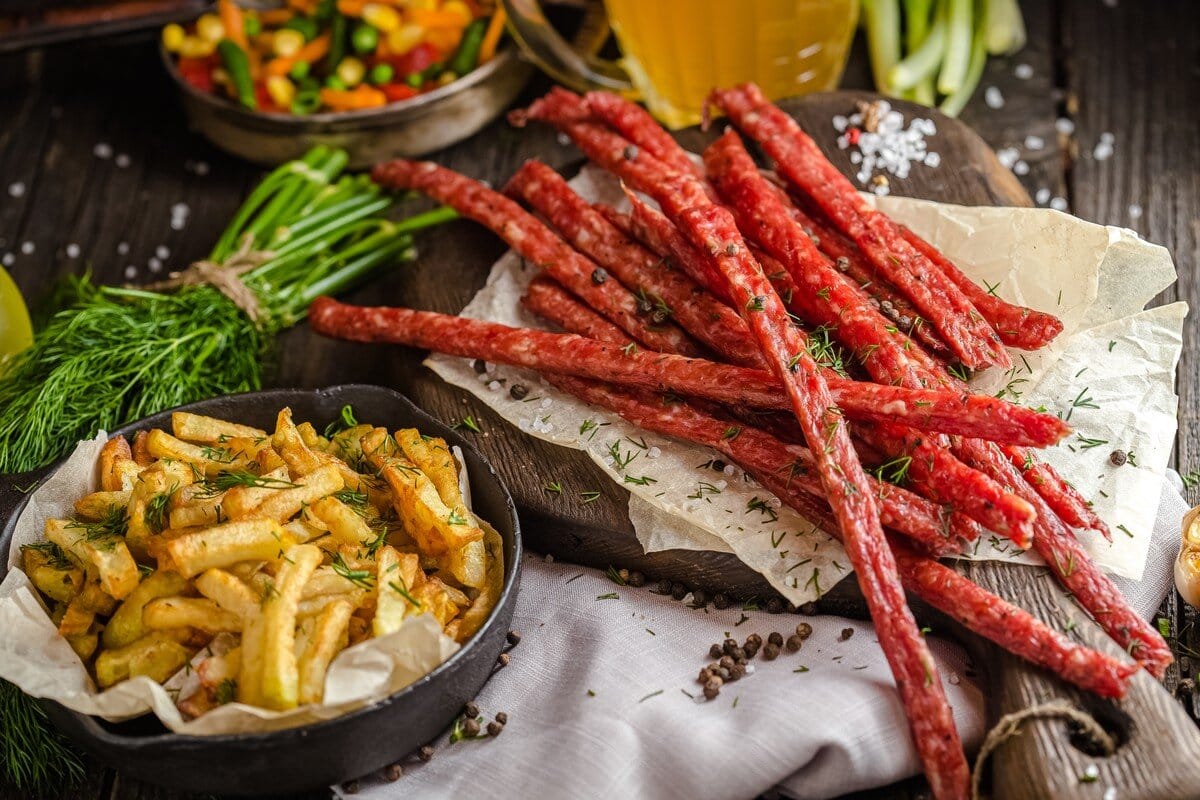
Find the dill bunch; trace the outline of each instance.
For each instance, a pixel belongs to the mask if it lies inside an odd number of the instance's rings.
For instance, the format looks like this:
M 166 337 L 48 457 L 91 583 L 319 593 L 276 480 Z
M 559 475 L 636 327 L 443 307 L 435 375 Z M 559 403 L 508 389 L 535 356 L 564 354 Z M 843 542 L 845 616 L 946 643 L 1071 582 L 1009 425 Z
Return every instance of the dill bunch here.
M 217 395 L 260 389 L 276 333 L 302 320 L 316 296 L 351 289 L 381 267 L 413 259 L 412 232 L 455 218 L 453 210 L 442 207 L 395 222 L 384 217 L 394 203 L 365 176 L 342 176 L 348 158 L 343 151 L 317 147 L 300 160 L 277 167 L 252 191 L 212 250 L 208 261 L 222 265 L 242 264 L 240 278 L 258 302 L 261 317 L 255 322 L 222 292 L 207 284 L 186 285 L 169 292 L 95 285 L 88 276 L 70 278 L 60 290 L 59 309 L 35 335 L 32 345 L 0 368 L 0 473 L 20 473 L 41 467 L 64 455 L 80 440 L 171 407 Z M 84 772 L 78 757 L 48 725 L 41 707 L 11 684 L 0 680 L 0 777 L 31 795 L 78 779 Z

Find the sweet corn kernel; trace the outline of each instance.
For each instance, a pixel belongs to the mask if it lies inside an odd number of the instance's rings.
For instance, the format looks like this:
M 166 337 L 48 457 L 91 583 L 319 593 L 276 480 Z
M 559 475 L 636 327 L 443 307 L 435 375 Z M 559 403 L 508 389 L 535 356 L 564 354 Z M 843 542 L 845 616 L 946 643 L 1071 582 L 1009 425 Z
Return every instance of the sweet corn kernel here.
M 459 76 L 454 71 L 446 71 L 439 75 L 437 81 L 438 85 L 444 86 L 457 80 Z
M 202 39 L 215 44 L 225 37 L 226 33 L 223 24 L 218 16 L 213 14 L 204 14 L 197 20 L 196 27 L 196 33 Z
M 441 9 L 443 13 L 456 15 L 458 23 L 465 27 L 472 21 L 473 15 L 468 5 L 460 0 L 449 0 L 443 4 Z
M 402 22 L 399 12 L 393 7 L 376 3 L 368 3 L 364 8 L 362 14 L 362 20 L 386 35 L 400 28 Z
M 211 76 L 214 84 L 222 86 L 227 86 L 231 84 L 230 76 L 223 68 L 217 67 L 212 70 Z
M 366 69 L 364 63 L 356 57 L 344 57 L 338 65 L 336 71 L 336 76 L 344 83 L 346 87 L 351 88 L 361 83 L 365 76 Z
M 161 37 L 163 47 L 169 52 L 175 53 L 178 52 L 186 37 L 186 33 L 181 25 L 172 23 L 167 25 L 163 28 Z
M 387 39 L 388 47 L 393 55 L 403 55 L 421 43 L 426 31 L 420 26 L 415 24 L 405 24 L 388 34 Z
M 216 43 L 196 36 L 191 36 L 185 38 L 181 44 L 178 52 L 181 57 L 190 58 L 203 58 L 213 54 L 216 48 Z
M 273 38 L 272 45 L 274 53 L 278 56 L 283 57 L 290 57 L 296 54 L 305 44 L 304 34 L 299 31 L 291 29 L 283 29 L 276 32 Z
M 266 87 L 268 94 L 275 105 L 284 109 L 290 109 L 295 98 L 296 90 L 294 84 L 285 76 L 273 75 L 266 80 Z

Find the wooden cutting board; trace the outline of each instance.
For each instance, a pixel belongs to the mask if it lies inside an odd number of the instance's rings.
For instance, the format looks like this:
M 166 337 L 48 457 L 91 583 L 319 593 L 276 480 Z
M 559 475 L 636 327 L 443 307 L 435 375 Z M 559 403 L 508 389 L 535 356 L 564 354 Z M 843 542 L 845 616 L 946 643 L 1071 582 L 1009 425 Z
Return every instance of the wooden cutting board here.
M 298 331 L 303 347 L 285 347 L 282 374 L 303 377 L 310 385 L 330 384 L 331 375 L 398 387 L 429 412 L 451 423 L 471 414 L 483 430 L 473 440 L 507 481 L 519 508 L 528 547 L 561 560 L 601 568 L 611 565 L 640 570 L 652 579 L 678 581 L 689 587 L 762 601 L 774 595 L 765 580 L 731 555 L 682 551 L 643 554 L 627 517 L 628 494 L 580 453 L 526 436 L 462 391 L 449 386 L 420 365 L 423 354 L 399 348 L 356 346 L 316 339 Z M 1200 733 L 1172 697 L 1143 671 L 1134 679 L 1129 696 L 1119 704 L 1089 697 L 962 630 L 930 608 L 913 606 L 922 623 L 959 637 L 986 676 L 990 722 L 1010 712 L 1055 699 L 1065 699 L 1089 712 L 1122 743 L 1115 755 L 1102 759 L 1077 746 L 1065 721 L 1049 720 L 1026 723 L 1022 735 L 999 749 L 993 761 L 993 795 L 999 798 L 1101 798 L 1105 787 L 1116 787 L 1118 798 L 1168 799 L 1200 796 Z M 463 220 L 421 235 L 419 262 L 406 272 L 351 296 L 353 302 L 400 305 L 456 313 L 481 285 L 505 245 L 480 226 Z M 907 180 L 892 182 L 892 193 L 969 205 L 1031 205 L 1021 185 L 977 135 L 962 123 L 907 103 L 892 102 L 907 115 L 933 116 L 939 130 L 929 143 L 941 156 L 940 169 L 916 169 Z M 542 125 L 516 131 L 499 121 L 482 134 L 437 156 L 439 162 L 499 187 L 526 158 L 539 158 L 570 176 L 580 165 L 579 153 Z M 1065 595 L 1045 569 L 988 563 L 960 563 L 958 568 L 972 579 L 1088 645 L 1116 654 L 1120 649 Z M 852 174 L 847 152 L 836 149 L 831 117 L 852 112 L 857 101 L 875 99 L 863 92 L 834 92 L 782 102 L 844 172 Z M 817 604 L 820 612 L 863 617 L 867 613 L 854 580 L 844 580 Z M 707 133 L 689 128 L 676 136 L 685 147 L 698 152 L 720 129 Z M 1080 781 L 1091 764 L 1100 768 L 1098 781 Z M 562 484 L 562 494 L 551 495 L 542 488 L 551 481 Z M 584 504 L 580 492 L 600 491 L 600 498 Z

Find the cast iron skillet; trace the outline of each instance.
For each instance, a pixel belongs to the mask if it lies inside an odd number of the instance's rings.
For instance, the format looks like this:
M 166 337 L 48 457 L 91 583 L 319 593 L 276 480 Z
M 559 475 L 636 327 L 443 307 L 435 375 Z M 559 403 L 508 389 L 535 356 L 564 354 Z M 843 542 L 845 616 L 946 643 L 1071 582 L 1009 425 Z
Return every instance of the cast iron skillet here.
M 510 495 L 490 465 L 463 438 L 393 390 L 367 385 L 343 385 L 320 390 L 282 389 L 227 396 L 187 405 L 180 408 L 272 430 L 278 409 L 290 406 L 297 421 L 311 421 L 319 430 L 337 417 L 342 406 L 351 404 L 360 420 L 390 428 L 415 427 L 461 448 L 470 482 L 474 512 L 491 523 L 503 538 L 506 573 L 504 591 L 490 619 L 457 653 L 424 678 L 379 702 L 346 715 L 314 725 L 263 734 L 188 737 L 169 732 L 151 715 L 117 724 L 75 713 L 54 702 L 44 702 L 49 717 L 69 738 L 130 776 L 195 793 L 234 794 L 292 794 L 344 781 L 386 766 L 437 737 L 486 683 L 504 646 L 513 614 L 522 551 L 516 510 Z M 57 464 L 35 473 L 10 477 L 0 489 L 0 578 L 6 573 L 7 552 L 16 519 L 28 499 L 19 490 L 57 469 Z M 169 410 L 121 428 L 113 433 L 126 434 L 153 427 L 170 428 Z

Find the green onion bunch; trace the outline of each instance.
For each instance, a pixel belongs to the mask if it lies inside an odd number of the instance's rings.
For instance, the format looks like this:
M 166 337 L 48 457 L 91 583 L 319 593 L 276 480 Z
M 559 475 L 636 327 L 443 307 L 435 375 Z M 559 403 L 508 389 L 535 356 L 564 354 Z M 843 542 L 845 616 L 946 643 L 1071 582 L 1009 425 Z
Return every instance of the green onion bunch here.
M 931 106 L 936 104 L 946 115 L 957 116 L 978 87 L 988 55 L 1012 54 L 1024 46 L 1026 39 L 1024 23 L 1017 0 L 863 0 L 863 22 L 866 29 L 875 85 L 881 93 Z

